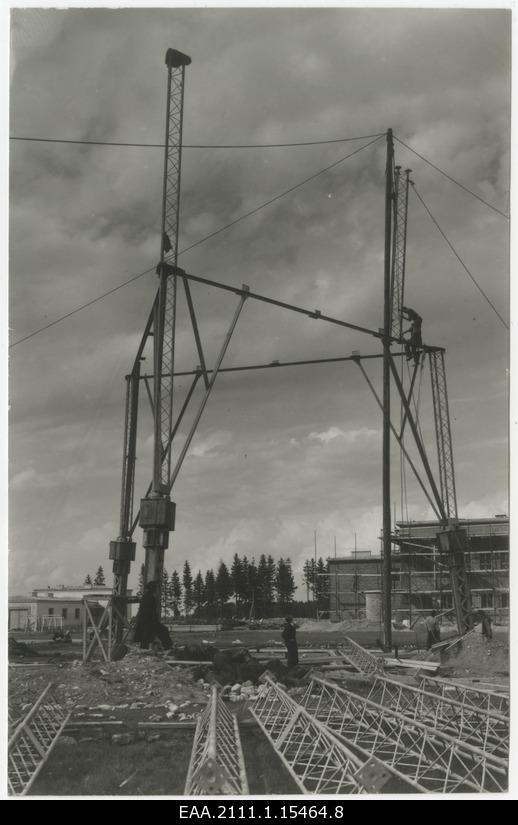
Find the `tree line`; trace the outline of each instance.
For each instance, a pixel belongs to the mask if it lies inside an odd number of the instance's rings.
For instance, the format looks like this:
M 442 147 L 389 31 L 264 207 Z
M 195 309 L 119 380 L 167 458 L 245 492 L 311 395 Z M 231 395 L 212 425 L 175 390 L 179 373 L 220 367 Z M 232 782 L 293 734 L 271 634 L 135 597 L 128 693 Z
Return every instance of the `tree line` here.
M 199 569 L 194 577 L 190 563 L 186 561 L 180 575 L 175 569 L 170 576 L 164 568 L 162 580 L 162 614 L 168 618 L 179 618 L 183 616 L 202 618 L 228 617 L 247 618 L 266 618 L 296 609 L 299 616 L 314 616 L 317 609 L 320 613 L 329 609 L 329 585 L 328 564 L 322 557 L 307 559 L 303 566 L 303 581 L 306 588 L 306 602 L 295 602 L 294 597 L 296 589 L 290 558 L 281 558 L 276 562 L 271 555 L 261 554 L 258 562 L 235 553 L 230 568 L 221 560 L 215 572 L 212 568 L 203 573 Z M 100 564 L 93 580 L 89 574 L 85 577 L 84 586 L 104 586 L 106 582 L 103 568 Z M 144 579 L 144 564 L 140 571 L 137 595 L 142 596 Z
M 232 617 L 248 619 L 266 618 L 288 612 L 296 607 L 298 615 L 314 615 L 315 606 L 320 610 L 329 609 L 329 589 L 326 563 L 323 559 L 307 561 L 304 566 L 304 581 L 307 587 L 307 604 L 293 600 L 296 589 L 290 558 L 281 558 L 276 562 L 271 555 L 261 554 L 259 561 L 235 554 L 230 567 L 221 560 L 215 572 L 211 567 L 203 573 L 200 569 L 194 576 L 190 563 L 186 561 L 180 575 L 176 569 L 170 574 L 164 569 L 162 579 L 162 615 L 179 619 L 182 615 L 199 618 Z M 144 583 L 144 564 L 140 572 L 137 595 L 142 595 Z M 310 592 L 313 598 L 308 606 Z

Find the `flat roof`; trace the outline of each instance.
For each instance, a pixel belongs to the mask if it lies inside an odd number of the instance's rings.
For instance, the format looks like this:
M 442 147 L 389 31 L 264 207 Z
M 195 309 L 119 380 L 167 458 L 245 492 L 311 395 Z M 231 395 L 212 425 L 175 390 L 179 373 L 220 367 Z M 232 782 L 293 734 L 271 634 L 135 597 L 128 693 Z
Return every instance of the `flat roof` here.
M 359 555 L 357 556 L 351 555 L 349 556 L 328 557 L 327 561 L 330 563 L 341 563 L 345 562 L 350 563 L 361 563 L 368 562 L 381 561 L 381 555 Z

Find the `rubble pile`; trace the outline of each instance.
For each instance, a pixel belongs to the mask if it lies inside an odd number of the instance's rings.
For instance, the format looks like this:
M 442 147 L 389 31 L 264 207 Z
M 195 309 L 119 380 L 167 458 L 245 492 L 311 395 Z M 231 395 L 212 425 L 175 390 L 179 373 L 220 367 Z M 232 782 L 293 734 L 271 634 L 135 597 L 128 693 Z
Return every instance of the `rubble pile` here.
M 476 631 L 469 635 L 456 645 L 443 653 L 441 658 L 442 664 L 448 667 L 448 675 L 455 677 L 476 676 L 509 676 L 509 643 L 493 639 L 489 642 Z
M 167 660 L 150 652 L 131 649 L 122 661 L 108 663 L 95 661 L 85 665 L 79 660 L 75 660 L 70 667 L 49 663 L 37 668 L 17 668 L 9 670 L 9 700 L 19 706 L 33 701 L 35 693 L 39 695 L 50 681 L 57 684 L 59 695 L 68 707 L 83 705 L 87 707 L 106 705 L 113 707 L 124 705 L 133 706 L 137 703 L 150 706 L 163 705 L 169 701 L 178 705 L 185 701 L 206 703 L 209 687 L 207 680 L 197 684 L 190 668 L 169 664 Z

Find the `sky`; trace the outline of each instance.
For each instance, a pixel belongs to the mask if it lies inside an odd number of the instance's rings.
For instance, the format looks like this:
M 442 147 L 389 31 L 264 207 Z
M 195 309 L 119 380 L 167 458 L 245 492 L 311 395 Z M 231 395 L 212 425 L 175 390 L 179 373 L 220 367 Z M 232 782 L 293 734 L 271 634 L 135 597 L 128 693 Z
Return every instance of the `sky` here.
M 184 143 L 189 146 L 311 142 L 382 134 L 390 127 L 398 138 L 499 211 L 481 202 L 396 141 L 396 162 L 411 170 L 415 187 L 469 271 L 501 317 L 479 291 L 412 191 L 410 196 L 405 303 L 422 315 L 424 343 L 445 347 L 460 517 L 484 517 L 508 512 L 508 393 L 509 223 L 501 213 L 509 212 L 510 80 L 510 12 L 499 10 L 361 9 L 32 9 L 11 11 L 10 136 L 141 143 L 163 142 L 166 89 L 165 51 L 171 46 L 192 56 L 185 84 Z M 81 145 L 10 140 L 9 564 L 11 592 L 26 593 L 37 586 L 80 583 L 102 563 L 110 581 L 109 540 L 117 538 L 122 454 L 124 388 L 158 283 L 152 272 L 27 340 L 21 339 L 156 264 L 158 258 L 163 155 L 161 149 Z M 345 363 L 219 375 L 173 492 L 178 514 L 164 564 L 169 572 L 189 561 L 194 572 L 230 562 L 234 553 L 257 558 L 262 552 L 292 560 L 302 599 L 301 567 L 314 552 L 315 530 L 318 556 L 350 553 L 353 547 L 378 553 L 381 524 L 381 414 L 357 366 Z M 190 273 L 239 286 L 378 331 L 383 322 L 384 178 L 385 138 L 182 255 L 178 263 Z M 280 148 L 184 148 L 179 249 L 184 249 L 371 141 L 365 140 Z M 372 337 L 249 300 L 245 305 L 226 356 L 225 366 L 380 352 L 379 342 Z M 213 365 L 237 303 L 236 296 L 195 284 L 191 285 L 208 364 Z M 399 448 L 392 444 L 392 502 L 397 518 L 431 518 L 429 505 L 408 472 L 402 485 Z M 139 424 L 136 499 L 145 493 L 151 474 L 152 422 L 143 391 Z M 183 299 L 178 298 L 177 369 L 192 369 L 198 363 Z M 419 383 L 419 422 L 435 468 L 430 378 L 426 369 Z M 190 383 L 185 377 L 175 383 L 175 410 L 179 409 Z M 381 364 L 372 360 L 365 368 L 381 393 Z M 139 528 L 134 585 L 143 555 Z M 178 450 L 190 422 L 180 427 Z

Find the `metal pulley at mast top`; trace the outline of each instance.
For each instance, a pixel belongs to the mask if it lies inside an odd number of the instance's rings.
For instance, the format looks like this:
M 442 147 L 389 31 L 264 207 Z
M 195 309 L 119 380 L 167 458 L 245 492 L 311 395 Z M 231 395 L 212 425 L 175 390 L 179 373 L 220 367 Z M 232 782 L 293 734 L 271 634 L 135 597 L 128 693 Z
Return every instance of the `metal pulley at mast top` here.
M 171 463 L 170 437 L 173 421 L 173 381 L 174 365 L 177 285 L 175 271 L 177 265 L 179 224 L 183 112 L 185 69 L 191 62 L 190 57 L 173 49 L 168 49 L 165 61 L 168 70 L 161 230 L 160 235 L 160 256 L 157 271 L 159 278 L 159 289 L 153 312 L 153 350 L 154 372 L 153 397 L 154 434 L 153 445 L 153 480 L 150 494 L 140 502 L 140 525 L 143 529 L 143 544 L 146 549 L 145 570 L 145 582 L 154 580 L 161 584 L 164 551 L 169 545 L 169 533 L 174 527 L 174 504 L 169 498 Z

